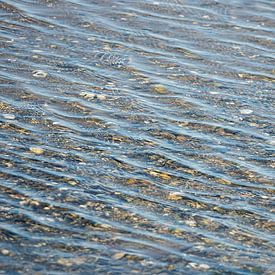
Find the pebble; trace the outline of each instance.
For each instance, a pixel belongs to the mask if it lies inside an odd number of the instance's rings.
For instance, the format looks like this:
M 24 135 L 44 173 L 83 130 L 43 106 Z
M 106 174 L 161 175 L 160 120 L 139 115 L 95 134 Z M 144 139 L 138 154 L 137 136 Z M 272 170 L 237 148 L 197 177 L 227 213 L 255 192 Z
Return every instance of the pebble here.
M 44 71 L 42 70 L 36 70 L 32 72 L 34 77 L 40 78 L 44 78 L 47 77 L 48 74 Z
M 207 270 L 211 267 L 209 265 L 205 264 L 200 264 L 192 262 L 191 262 L 186 266 L 199 270 Z
M 112 257 L 113 259 L 118 260 L 123 258 L 126 254 L 123 252 L 119 252 L 115 253 Z
M 242 114 L 249 115 L 247 114 L 252 114 L 253 112 L 253 110 L 249 109 L 240 109 L 240 113 Z
M 168 174 L 164 172 L 156 171 L 150 171 L 152 170 L 148 171 L 148 172 L 151 176 L 158 177 L 164 180 L 170 180 L 171 178 L 172 177 Z
M 271 145 L 275 146 L 275 139 L 271 140 L 270 140 L 267 142 Z
M 38 154 L 43 154 L 44 153 L 44 149 L 39 147 L 30 147 L 30 151 L 34 153 L 40 155 Z
M 168 196 L 169 201 L 170 200 L 177 201 L 182 199 L 182 195 L 181 194 L 177 192 L 173 192 L 172 194 L 171 192 Z
M 197 225 L 197 223 L 195 221 L 191 220 L 187 220 L 186 219 L 185 224 L 192 227 L 196 227 Z
M 11 114 L 3 114 L 3 116 L 5 119 L 14 120 L 16 118 L 15 115 Z
M 2 255 L 6 256 L 10 254 L 10 251 L 6 249 L 3 249 L 0 251 Z
M 199 264 L 199 268 L 205 270 L 206 270 L 210 268 L 210 266 L 206 264 Z
M 33 51 L 32 49 L 32 52 L 37 53 L 43 53 L 43 51 L 38 49 L 34 49 Z
M 88 99 L 93 99 L 97 96 L 93 93 L 81 92 L 80 95 L 81 96 Z
M 57 263 L 61 265 L 69 267 L 73 265 L 73 264 L 70 260 L 63 258 L 59 258 L 61 259 L 58 259 Z
M 102 94 L 96 95 L 98 94 L 87 92 L 81 92 L 80 95 L 81 96 L 89 100 L 92 99 L 106 100 L 106 96 Z
M 167 89 L 162 85 L 158 84 L 153 86 L 153 91 L 157 93 L 164 94 L 166 94 L 168 92 Z
M 101 94 L 99 96 L 98 94 L 96 98 L 100 100 L 106 100 L 106 96 Z
M 68 185 L 69 184 L 73 186 L 77 185 L 77 182 L 73 181 L 68 181 Z
M 69 267 L 73 265 L 80 265 L 86 262 L 86 259 L 83 257 L 77 257 L 75 258 L 61 258 L 57 260 L 57 263 L 64 266 Z

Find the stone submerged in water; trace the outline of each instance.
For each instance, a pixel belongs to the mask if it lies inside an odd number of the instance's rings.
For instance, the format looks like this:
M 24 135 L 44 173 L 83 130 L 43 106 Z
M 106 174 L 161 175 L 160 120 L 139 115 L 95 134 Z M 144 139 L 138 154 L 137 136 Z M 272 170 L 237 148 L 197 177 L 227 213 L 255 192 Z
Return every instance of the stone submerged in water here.
M 126 254 L 123 252 L 118 252 L 116 253 L 111 257 L 115 260 L 119 260 L 125 257 Z
M 15 115 L 11 114 L 3 114 L 3 117 L 6 119 L 10 120 L 14 120 L 16 118 Z
M 44 153 L 44 149 L 40 147 L 30 147 L 30 150 L 31 152 L 39 155 Z
M 160 84 L 157 84 L 152 87 L 153 92 L 161 94 L 165 94 L 169 92 L 168 91 L 166 87 Z
M 253 112 L 253 110 L 249 109 L 247 109 L 243 108 L 245 109 L 240 109 L 240 113 L 246 115 L 254 113 Z
M 37 78 L 43 78 L 47 77 L 48 74 L 44 71 L 42 70 L 36 70 L 32 72 L 33 76 Z
M 80 95 L 81 96 L 85 98 L 85 99 L 92 100 L 96 99 L 101 100 L 106 100 L 106 96 L 102 94 L 96 95 L 98 94 L 87 92 L 81 92 Z
M 6 256 L 10 255 L 10 251 L 6 249 L 2 249 L 0 252 L 2 255 Z
M 170 200 L 177 201 L 182 199 L 182 194 L 178 192 L 171 192 L 173 193 L 169 193 L 168 198 Z
M 206 264 L 200 264 L 198 263 L 190 262 L 187 266 L 196 270 L 206 271 L 207 270 L 211 267 L 210 266 Z

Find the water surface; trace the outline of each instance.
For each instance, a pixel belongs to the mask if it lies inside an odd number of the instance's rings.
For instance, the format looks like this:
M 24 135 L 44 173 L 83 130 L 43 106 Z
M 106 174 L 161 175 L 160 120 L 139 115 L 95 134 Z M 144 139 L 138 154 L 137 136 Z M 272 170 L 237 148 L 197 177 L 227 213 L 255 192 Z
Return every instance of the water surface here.
M 0 273 L 17 274 L 137 274 L 272 274 L 274 259 L 274 240 L 272 234 L 274 227 L 274 117 L 274 63 L 275 1 L 257 1 L 137 0 L 5 0 L 0 2 L 0 265 Z

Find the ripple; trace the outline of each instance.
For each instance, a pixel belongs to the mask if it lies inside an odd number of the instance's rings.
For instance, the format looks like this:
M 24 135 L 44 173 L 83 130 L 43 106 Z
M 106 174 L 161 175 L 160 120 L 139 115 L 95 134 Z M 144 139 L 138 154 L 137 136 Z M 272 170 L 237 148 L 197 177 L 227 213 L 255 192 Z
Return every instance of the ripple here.
M 2 271 L 9 273 L 89 273 L 91 269 L 96 273 L 151 274 L 183 274 L 217 273 L 240 274 L 272 274 L 272 264 L 274 260 L 273 220 L 274 168 L 274 22 L 274 3 L 267 1 L 192 1 L 174 0 L 144 1 L 91 1 L 81 0 L 59 1 L 6 1 L 0 1 L 0 44 L 2 48 L 0 71 L 0 259 Z

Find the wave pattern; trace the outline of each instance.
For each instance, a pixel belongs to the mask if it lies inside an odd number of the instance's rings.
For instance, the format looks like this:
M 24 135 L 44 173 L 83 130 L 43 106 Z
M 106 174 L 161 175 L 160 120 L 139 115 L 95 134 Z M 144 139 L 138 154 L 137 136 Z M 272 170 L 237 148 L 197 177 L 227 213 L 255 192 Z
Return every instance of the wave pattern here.
M 0 130 L 0 269 L 10 274 L 57 273 L 87 274 L 93 269 L 95 273 L 120 274 L 201 274 L 271 274 L 274 261 L 274 240 L 271 233 L 274 228 L 274 91 L 274 63 L 275 6 L 272 1 L 187 1 L 179 0 L 139 1 L 73 0 L 65 1 L 41 0 L 37 1 L 5 0 L 0 2 Z

